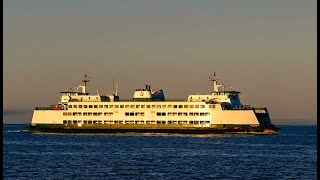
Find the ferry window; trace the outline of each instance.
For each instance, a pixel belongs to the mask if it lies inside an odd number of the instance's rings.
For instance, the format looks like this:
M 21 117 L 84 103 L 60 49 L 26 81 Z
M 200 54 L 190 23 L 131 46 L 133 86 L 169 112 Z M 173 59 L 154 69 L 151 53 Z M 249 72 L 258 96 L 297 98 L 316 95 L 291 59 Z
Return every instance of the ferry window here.
M 68 124 L 72 124 L 72 121 L 70 120 L 67 121 Z
M 88 106 L 86 105 L 84 105 L 84 108 L 88 108 Z
M 93 116 L 97 116 L 98 114 L 94 112 L 93 115 Z
M 214 108 L 213 105 L 209 105 L 209 108 Z
M 79 105 L 79 108 L 82 108 L 82 105 Z
M 128 116 L 129 116 L 129 112 L 125 112 L 125 115 Z
M 174 114 L 172 112 L 168 112 L 168 116 L 172 116 Z
M 152 108 L 156 108 L 156 105 L 152 105 Z
M 184 105 L 184 108 L 188 108 L 188 105 Z
M 193 124 L 194 122 L 193 121 L 189 121 L 189 124 Z
M 162 108 L 166 108 L 166 105 L 162 105 Z
M 85 112 L 84 111 L 83 116 L 87 116 L 87 112 Z
M 72 116 L 72 113 L 70 112 L 68 112 L 68 116 Z
M 150 124 L 150 121 L 146 121 L 146 124 Z
M 194 113 L 194 116 L 199 116 L 199 113 Z
M 115 105 L 115 108 L 119 108 L 119 105 Z
M 73 114 L 73 116 L 77 116 L 78 113 L 77 112 L 73 112 L 72 116 Z
M 211 122 L 209 121 L 205 121 L 206 124 L 209 124 Z
M 70 105 L 67 107 L 72 108 L 72 105 Z
M 147 105 L 147 108 L 150 108 L 150 105 Z
M 172 105 L 168 105 L 168 108 L 172 108 Z
M 142 113 L 138 112 L 137 113 L 136 111 L 135 116 L 142 116 Z
M 73 108 L 77 108 L 77 105 L 73 105 Z
M 89 111 L 88 116 L 92 116 L 92 113 L 90 112 Z
M 87 120 L 84 120 L 83 123 L 86 124 L 87 124 Z
M 94 105 L 94 108 L 98 108 L 98 105 Z
M 206 116 L 210 116 L 210 113 L 205 113 Z
M 173 116 L 177 116 L 177 113 L 175 112 L 173 112 Z
M 77 124 L 77 120 L 73 120 L 73 124 Z
M 65 120 L 63 120 L 63 124 L 67 124 L 67 121 Z
M 130 108 L 134 108 L 136 106 L 132 105 L 131 104 Z
M 67 116 L 67 112 L 63 112 L 63 116 Z
M 166 113 L 164 112 L 163 111 L 162 116 L 166 116 Z
M 183 105 L 180 105 L 177 107 L 182 108 L 183 108 Z
M 140 105 L 136 105 L 136 108 L 140 108 Z
M 195 105 L 195 108 L 199 108 L 199 105 Z
M 113 108 L 113 105 L 110 105 L 109 108 Z
M 157 105 L 157 108 L 161 108 L 161 105 Z
M 103 108 L 103 105 L 99 105 L 99 108 Z
M 188 114 L 189 113 L 185 112 L 184 111 L 183 116 L 187 116 Z
M 89 105 L 89 108 L 93 108 L 93 105 Z
M 108 121 L 104 120 L 104 124 L 107 124 L 107 122 Z
M 145 105 L 141 105 L 141 108 L 145 108 Z
M 205 113 L 200 113 L 200 116 L 205 116 Z
M 120 105 L 120 108 L 124 108 L 124 105 Z
M 194 121 L 194 124 L 199 124 L 199 121 Z
M 180 112 L 179 111 L 178 116 L 182 116 L 182 113 Z
M 161 116 L 161 113 L 159 112 L 156 113 L 157 116 Z
M 92 124 L 92 121 L 90 120 L 89 119 L 88 124 Z
M 104 108 L 108 108 L 108 105 L 104 105 Z
M 129 108 L 129 105 L 125 105 L 125 108 Z
M 81 120 L 78 120 L 78 123 L 81 123 Z
M 189 113 L 189 116 L 193 116 L 195 114 L 193 113 Z
M 194 105 L 190 105 L 190 108 L 194 108 Z
M 173 108 L 177 108 L 178 106 L 177 105 L 173 105 Z
M 172 121 L 168 121 L 168 124 L 172 124 Z
M 199 107 L 204 108 L 205 108 L 205 105 L 202 105 Z
M 93 124 L 97 124 L 97 120 L 95 120 L 94 119 Z
M 161 121 L 157 121 L 157 124 L 161 124 L 162 122 Z

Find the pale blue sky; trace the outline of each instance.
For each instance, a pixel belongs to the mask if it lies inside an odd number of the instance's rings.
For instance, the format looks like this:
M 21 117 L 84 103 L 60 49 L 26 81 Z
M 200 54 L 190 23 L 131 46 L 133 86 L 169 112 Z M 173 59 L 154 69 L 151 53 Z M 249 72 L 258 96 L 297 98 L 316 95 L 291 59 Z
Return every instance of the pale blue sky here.
M 60 91 L 79 85 L 84 73 L 88 73 L 92 80 L 89 89 L 93 94 L 97 88 L 103 94 L 112 91 L 112 75 L 119 81 L 120 98 L 131 98 L 135 88 L 144 87 L 144 83 L 149 83 L 155 88 L 162 88 L 167 98 L 186 98 L 189 93 L 206 93 L 211 91 L 211 85 L 207 79 L 215 70 L 222 83 L 235 88 L 243 93 L 243 104 L 268 107 L 272 119 L 305 119 L 307 124 L 316 123 L 316 37 L 316 0 L 157 0 L 54 0 L 4 0 L 4 118 L 5 122 L 30 122 L 33 108 L 57 103 L 59 100 L 57 96 Z

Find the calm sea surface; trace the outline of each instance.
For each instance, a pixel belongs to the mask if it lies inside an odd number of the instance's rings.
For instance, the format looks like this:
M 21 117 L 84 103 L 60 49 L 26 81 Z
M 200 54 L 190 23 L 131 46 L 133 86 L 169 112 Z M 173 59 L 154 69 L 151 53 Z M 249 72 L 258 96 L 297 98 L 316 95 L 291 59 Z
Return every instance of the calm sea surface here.
M 279 135 L 207 135 L 175 135 L 147 134 L 97 135 L 33 134 L 25 131 L 27 125 L 4 125 L 3 134 L 3 179 L 136 179 L 266 179 L 316 179 L 317 161 L 316 126 L 279 126 L 281 130 Z

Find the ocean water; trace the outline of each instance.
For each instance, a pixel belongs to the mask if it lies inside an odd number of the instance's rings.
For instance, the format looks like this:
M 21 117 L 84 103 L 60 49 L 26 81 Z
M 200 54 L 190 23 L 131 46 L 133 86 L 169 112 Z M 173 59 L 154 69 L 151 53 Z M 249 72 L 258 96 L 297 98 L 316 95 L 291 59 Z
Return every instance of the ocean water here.
M 10 179 L 131 179 L 229 179 L 317 179 L 317 148 L 316 144 L 317 136 L 317 126 L 278 126 L 282 129 L 278 135 L 181 135 L 159 134 L 102 134 L 98 135 L 56 134 L 33 134 L 26 131 L 26 125 L 4 125 L 3 134 L 3 179 Z

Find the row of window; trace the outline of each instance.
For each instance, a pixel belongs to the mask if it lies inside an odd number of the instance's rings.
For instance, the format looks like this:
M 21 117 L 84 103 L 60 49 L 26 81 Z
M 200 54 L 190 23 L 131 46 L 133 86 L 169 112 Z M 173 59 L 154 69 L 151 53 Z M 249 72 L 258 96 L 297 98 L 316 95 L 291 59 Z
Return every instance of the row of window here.
M 80 123 L 87 124 L 193 124 L 210 124 L 210 121 L 197 121 L 193 120 L 187 121 L 175 121 L 177 120 L 162 121 L 158 120 L 158 121 L 153 120 L 143 121 L 139 120 L 135 121 L 131 120 L 132 121 L 126 120 L 128 121 L 116 120 L 82 120 L 84 121 L 78 120 L 65 120 L 64 119 L 63 124 L 76 124 Z
M 210 113 L 206 112 L 185 112 L 167 112 L 169 113 L 163 112 L 157 112 L 156 115 L 159 116 L 210 116 Z M 113 112 L 76 112 L 63 112 L 63 116 L 113 116 Z M 125 112 L 125 116 L 145 116 L 145 113 L 143 112 Z
M 189 113 L 189 116 L 210 116 L 210 113 L 206 112 L 188 112 L 190 113 L 186 112 L 167 112 L 169 113 L 163 112 L 157 112 L 157 114 L 156 112 L 157 116 L 188 116 Z
M 63 116 L 83 116 L 81 115 L 86 116 L 104 116 L 102 115 L 107 116 L 112 116 L 113 114 L 113 112 L 102 112 L 104 113 L 100 112 L 82 112 L 84 113 L 78 112 L 63 112 Z
M 68 105 L 68 108 L 205 108 L 205 105 Z M 209 105 L 209 108 L 214 108 L 214 105 Z

